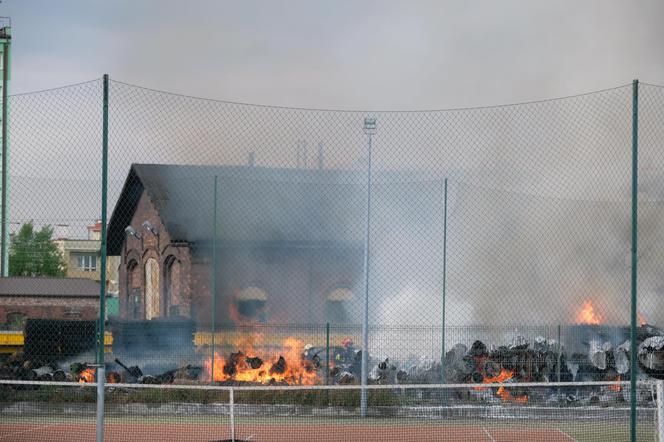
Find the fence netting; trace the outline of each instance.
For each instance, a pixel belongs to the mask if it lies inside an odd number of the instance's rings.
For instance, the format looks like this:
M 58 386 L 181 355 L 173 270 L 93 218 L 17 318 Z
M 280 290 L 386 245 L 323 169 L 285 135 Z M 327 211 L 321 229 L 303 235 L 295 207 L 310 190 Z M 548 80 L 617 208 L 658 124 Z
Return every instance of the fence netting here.
M 628 382 L 610 383 L 529 384 L 525 386 L 513 383 L 498 384 L 394 386 L 368 386 L 368 414 L 362 418 L 359 413 L 360 396 L 358 387 L 240 387 L 188 385 L 166 386 L 123 384 L 107 385 L 105 395 L 105 434 L 108 440 L 121 441 L 147 440 L 238 441 L 306 441 L 310 440 L 331 441 L 365 440 L 372 441 L 415 441 L 429 440 L 474 441 L 540 440 L 550 442 L 575 440 L 580 442 L 629 440 Z M 4 440 L 42 440 L 55 441 L 94 440 L 94 389 L 90 385 L 18 383 L 8 384 L 1 383 L 0 406 L 3 412 L 0 418 L 0 436 Z M 638 383 L 638 441 L 657 440 L 662 408 L 658 408 L 654 383 Z
M 568 411 L 558 388 L 532 387 L 547 398 L 525 405 L 493 395 L 495 389 L 408 390 L 408 385 L 503 383 L 516 390 L 518 383 L 655 381 L 664 374 L 664 86 L 638 84 L 638 298 L 637 373 L 632 373 L 630 348 L 632 213 L 633 84 L 560 99 L 479 108 L 418 111 L 351 111 L 262 106 L 185 96 L 114 81 L 108 84 L 108 162 L 102 164 L 103 79 L 10 98 L 9 278 L 0 281 L 0 377 L 5 380 L 92 383 L 96 364 L 105 364 L 107 383 L 218 386 L 361 386 L 364 362 L 367 385 L 398 385 L 406 390 L 369 391 L 362 405 L 360 390 L 275 392 L 284 403 L 270 408 L 259 393 L 237 390 L 240 433 L 247 417 L 246 440 L 272 440 L 281 429 L 306 427 L 309 409 L 349 415 L 331 416 L 323 433 L 351 439 L 362 437 L 365 426 L 377 437 L 389 429 L 403 439 L 431 439 L 418 431 L 438 431 L 441 427 L 477 438 L 462 420 L 487 419 L 488 440 L 502 440 L 502 431 L 526 427 L 515 439 L 533 439 L 529 424 L 543 420 L 561 421 L 551 427 L 579 441 L 602 437 L 596 422 L 629 419 L 624 387 L 614 395 L 621 406 L 595 410 L 571 407 L 574 431 L 567 432 Z M 228 389 L 181 396 L 189 402 L 228 404 Z M 133 404 L 174 402 L 179 392 L 151 388 Z M 101 269 L 102 191 L 107 191 L 107 268 Z M 120 428 L 123 420 L 112 421 L 125 390 L 109 388 L 108 428 Z M 376 411 L 383 394 L 396 419 L 379 432 Z M 454 397 L 471 397 L 472 404 L 455 403 L 469 413 L 464 419 L 444 410 Z M 99 336 L 100 283 L 105 287 L 105 335 Z M 432 407 L 423 422 L 410 414 L 411 404 L 417 411 Z M 642 405 L 637 414 L 639 424 L 653 418 Z M 108 186 L 102 189 L 102 166 L 108 167 Z M 334 419 L 355 423 L 337 431 Z M 517 416 L 499 420 L 502 407 Z M 290 409 L 281 423 L 269 419 Z M 542 418 L 534 410 L 541 405 L 548 410 Z M 639 438 L 654 432 L 639 426 Z M 583 393 L 575 405 L 595 396 Z

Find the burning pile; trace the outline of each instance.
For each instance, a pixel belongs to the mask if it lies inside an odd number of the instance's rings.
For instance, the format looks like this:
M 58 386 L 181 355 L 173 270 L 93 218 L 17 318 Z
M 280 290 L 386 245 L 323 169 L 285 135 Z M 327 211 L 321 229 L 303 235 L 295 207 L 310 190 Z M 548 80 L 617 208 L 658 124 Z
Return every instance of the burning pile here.
M 293 338 L 287 338 L 280 352 L 268 352 L 261 354 L 255 350 L 250 342 L 244 343 L 237 352 L 232 352 L 226 359 L 215 353 L 214 358 L 208 357 L 204 364 L 204 380 L 226 383 L 246 382 L 259 384 L 310 385 L 317 383 L 317 370 L 320 365 L 304 357 L 304 346 L 303 342 Z

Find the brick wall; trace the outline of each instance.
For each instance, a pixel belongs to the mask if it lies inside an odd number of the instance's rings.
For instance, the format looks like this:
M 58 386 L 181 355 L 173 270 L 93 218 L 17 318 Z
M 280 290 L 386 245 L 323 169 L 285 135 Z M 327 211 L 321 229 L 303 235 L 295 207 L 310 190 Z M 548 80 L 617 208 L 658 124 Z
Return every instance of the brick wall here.
M 138 319 L 143 319 L 145 315 L 145 265 L 148 259 L 154 258 L 159 266 L 160 316 L 167 316 L 170 311 L 176 310 L 180 315 L 189 316 L 190 312 L 189 276 L 190 260 L 188 247 L 173 245 L 168 231 L 161 221 L 155 207 L 147 193 L 143 192 L 131 221 L 131 226 L 144 237 L 142 241 L 132 236 L 125 237 L 119 274 L 120 314 L 121 318 L 134 318 L 134 310 Z M 172 287 L 168 297 L 164 285 L 166 272 L 173 263 L 173 271 L 171 275 Z M 141 225 L 147 220 L 159 230 L 159 237 L 144 229 Z M 134 304 L 134 294 L 138 292 L 138 303 Z
M 7 323 L 7 314 L 16 313 L 24 314 L 28 318 L 63 319 L 75 319 L 94 320 L 98 318 L 99 299 L 94 297 L 86 298 L 67 298 L 61 297 L 27 296 L 23 295 L 14 297 L 4 297 L 0 298 L 0 323 Z

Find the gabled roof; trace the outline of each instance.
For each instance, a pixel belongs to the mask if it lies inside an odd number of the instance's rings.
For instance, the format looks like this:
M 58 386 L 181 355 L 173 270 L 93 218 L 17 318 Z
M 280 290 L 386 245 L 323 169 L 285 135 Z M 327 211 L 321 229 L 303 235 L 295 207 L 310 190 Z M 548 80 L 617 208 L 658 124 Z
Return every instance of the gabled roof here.
M 356 242 L 362 238 L 365 199 L 363 191 L 364 186 L 356 180 L 357 175 L 347 171 L 322 170 L 273 169 L 241 166 L 206 166 L 133 164 L 109 223 L 108 255 L 119 255 L 125 234 L 124 230 L 130 223 L 142 193 L 146 190 L 173 240 L 191 242 L 210 241 L 213 236 L 215 177 L 217 177 L 217 239 L 222 242 L 258 243 L 277 242 Z
M 0 296 L 33 296 L 56 297 L 100 297 L 100 284 L 93 280 L 82 278 L 61 278 L 39 277 L 9 277 L 5 278 L 0 278 Z
M 141 195 L 145 189 L 154 204 L 173 241 L 198 242 L 209 242 L 214 235 L 215 177 L 217 181 L 217 239 L 220 243 L 265 244 L 326 244 L 362 246 L 365 232 L 366 175 L 363 171 L 304 169 L 285 169 L 242 166 L 213 166 L 133 164 L 109 223 L 108 232 L 108 255 L 120 255 L 125 235 L 124 230 L 131 222 Z M 433 198 L 442 203 L 442 188 L 436 190 L 435 195 L 422 191 L 422 185 L 401 185 L 394 187 L 378 175 L 372 194 L 380 203 L 376 208 L 376 216 L 388 209 L 393 217 L 397 211 L 402 221 L 416 223 L 422 220 L 422 216 L 412 217 L 412 211 L 417 211 L 425 198 Z

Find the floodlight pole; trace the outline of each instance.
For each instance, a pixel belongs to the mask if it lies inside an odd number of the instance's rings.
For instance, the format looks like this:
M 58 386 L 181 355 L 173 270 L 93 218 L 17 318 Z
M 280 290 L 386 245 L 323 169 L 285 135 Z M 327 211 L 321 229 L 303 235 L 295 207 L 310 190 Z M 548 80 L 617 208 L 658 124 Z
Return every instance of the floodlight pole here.
M 11 23 L 9 22 L 0 28 L 0 42 L 1 50 L 0 57 L 2 66 L 0 70 L 2 77 L 1 82 L 2 86 L 1 97 L 2 95 L 1 126 L 2 131 L 1 138 L 2 145 L 1 156 L 0 213 L 0 277 L 8 277 L 9 269 L 9 242 L 10 238 L 9 231 L 9 188 L 9 157 L 9 101 L 8 103 L 9 93 L 10 68 L 11 60 L 10 54 L 11 46 Z
M 365 236 L 364 259 L 363 269 L 364 273 L 364 302 L 363 309 L 362 342 L 361 377 L 360 415 L 365 418 L 367 411 L 367 392 L 366 387 L 368 384 L 368 321 L 369 317 L 368 313 L 369 307 L 369 258 L 370 236 L 371 193 L 372 175 L 372 137 L 376 130 L 376 118 L 365 118 L 363 130 L 367 136 L 367 184 L 365 220 Z

